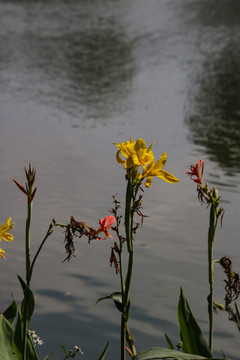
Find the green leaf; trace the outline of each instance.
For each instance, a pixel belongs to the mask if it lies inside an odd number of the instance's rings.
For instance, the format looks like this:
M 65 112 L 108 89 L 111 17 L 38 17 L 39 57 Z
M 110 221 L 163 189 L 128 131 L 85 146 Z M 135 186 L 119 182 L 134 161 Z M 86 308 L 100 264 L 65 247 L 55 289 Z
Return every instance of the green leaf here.
M 14 329 L 9 321 L 1 314 L 0 317 L 0 360 L 16 360 L 16 359 L 13 352 L 13 345 Z
M 97 303 L 98 303 L 103 300 L 108 299 L 113 299 L 113 300 L 115 304 L 115 305 L 120 312 L 123 313 L 124 311 L 122 303 L 122 293 L 120 292 L 115 292 L 111 294 L 111 295 L 99 298 L 96 302 Z M 129 306 L 131 305 L 128 305 L 127 312 L 129 312 Z
M 18 318 L 15 331 L 14 338 L 14 343 L 15 359 L 20 360 L 22 360 L 23 342 L 23 321 L 21 317 L 21 315 L 18 311 Z M 26 359 L 29 360 L 39 360 L 34 346 L 31 339 L 29 335 L 27 334 L 26 354 Z
M 105 356 L 107 352 L 108 348 L 110 344 L 110 342 L 109 340 L 101 355 L 99 359 L 100 360 L 104 360 L 105 358 Z
M 174 347 L 172 342 L 166 333 L 164 333 L 164 335 L 168 344 L 169 348 L 170 349 L 174 350 Z
M 16 326 L 14 336 L 14 350 L 16 355 L 16 359 L 19 360 L 23 359 L 22 358 L 23 340 L 23 326 L 21 316 L 19 312 L 18 313 L 18 317 Z
M 18 277 L 19 281 L 23 290 L 24 298 L 21 305 L 21 310 L 18 314 L 18 317 L 14 337 L 14 348 L 16 356 L 16 359 L 21 360 L 23 355 L 24 329 L 24 321 L 26 318 L 26 328 L 28 329 L 29 324 L 34 311 L 34 298 L 31 290 L 25 283 L 19 275 Z M 35 349 L 29 336 L 27 336 L 27 341 L 26 345 L 27 357 L 28 360 L 34 360 L 38 359 Z
M 47 355 L 43 360 L 48 360 L 52 354 L 53 353 L 51 353 Z
M 67 350 L 66 349 L 62 344 L 61 347 L 63 351 L 65 354 L 66 355 L 67 354 Z
M 208 345 L 196 320 L 195 319 L 184 294 L 182 288 L 180 290 L 180 294 L 178 306 L 178 319 L 180 327 L 180 334 L 182 342 L 182 347 L 184 352 L 190 354 L 194 354 L 204 356 L 211 359 L 211 352 Z
M 221 360 L 223 359 L 208 358 L 201 356 L 192 354 L 188 354 L 175 350 L 164 348 L 153 347 L 140 353 L 133 357 L 133 360 L 147 360 L 162 359 L 166 359 L 187 360 L 203 360 L 207 359 L 212 360 Z
M 13 325 L 17 312 L 17 304 L 15 298 L 10 305 L 3 313 L 4 317 Z
M 18 276 L 23 292 L 24 296 L 24 298 L 21 305 L 21 315 L 24 320 L 25 316 L 27 320 L 27 328 L 29 324 L 34 311 L 34 309 L 35 303 L 33 294 L 29 287 L 27 286 L 20 276 Z

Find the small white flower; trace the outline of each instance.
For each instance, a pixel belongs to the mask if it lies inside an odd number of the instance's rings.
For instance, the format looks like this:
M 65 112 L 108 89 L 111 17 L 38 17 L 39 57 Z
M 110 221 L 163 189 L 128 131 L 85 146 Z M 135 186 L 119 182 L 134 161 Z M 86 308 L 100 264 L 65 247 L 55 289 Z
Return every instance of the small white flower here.
M 29 335 L 33 338 L 37 337 L 37 335 L 35 331 L 33 330 L 28 330 Z
M 28 333 L 31 338 L 34 345 L 34 346 L 38 345 L 42 345 L 43 343 L 43 342 L 40 338 L 36 333 L 34 330 L 28 330 Z
M 34 339 L 34 343 L 37 345 L 42 345 L 43 343 L 43 342 L 38 336 L 37 339 Z
M 74 346 L 74 347 L 76 350 L 76 352 L 79 352 L 84 355 L 84 352 L 80 349 L 82 348 L 78 346 Z

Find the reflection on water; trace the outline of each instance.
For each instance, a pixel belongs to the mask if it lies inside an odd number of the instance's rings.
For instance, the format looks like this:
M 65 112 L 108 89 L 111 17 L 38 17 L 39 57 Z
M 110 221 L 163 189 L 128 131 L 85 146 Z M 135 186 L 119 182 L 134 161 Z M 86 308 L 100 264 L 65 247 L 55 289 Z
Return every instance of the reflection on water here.
M 211 160 L 215 161 L 230 174 L 231 172 L 240 171 L 240 37 L 239 33 L 240 27 L 239 21 L 240 13 L 240 5 L 239 1 L 219 1 L 216 6 L 216 1 L 209 1 L 198 6 L 199 11 L 194 19 L 201 24 L 199 31 L 199 39 L 200 45 L 197 51 L 200 51 L 203 59 L 198 68 L 194 67 L 197 71 L 193 76 L 191 89 L 189 97 L 189 110 L 185 120 L 190 129 L 192 139 L 195 144 L 204 146 L 206 153 L 210 155 Z M 198 4 L 191 4 L 196 8 Z
M 26 2 L 21 8 L 10 11 L 6 8 L 4 16 L 0 17 L 3 21 L 2 32 L 3 41 L 0 45 L 0 69 L 4 70 L 4 87 L 9 87 L 18 94 L 24 94 L 45 104 L 52 105 L 71 114 L 76 115 L 82 120 L 97 119 L 103 122 L 110 118 L 113 113 L 118 113 L 128 106 L 127 100 L 129 96 L 134 70 L 134 63 L 132 53 L 132 45 L 123 28 L 116 18 L 112 2 L 108 1 L 99 8 L 95 1 L 86 3 L 80 6 L 73 2 L 69 8 L 68 2 L 59 2 L 49 5 L 37 4 Z M 12 17 L 16 11 L 16 20 Z M 66 17 L 62 16 L 65 11 Z
M 237 0 L 217 0 L 219 1 L 211 0 L 200 0 L 202 1 L 187 0 L 182 8 L 183 12 L 181 13 L 187 16 L 191 16 L 195 23 L 201 24 L 205 26 L 216 27 L 239 25 L 240 2 Z
M 68 35 L 68 41 L 64 40 L 69 44 L 65 51 L 67 72 L 68 77 L 70 80 L 70 96 L 73 91 L 73 97 L 82 101 L 87 108 L 88 117 L 99 118 L 107 118 L 112 115 L 112 111 L 116 112 L 121 109 L 129 95 L 134 68 L 133 67 L 133 61 L 131 53 L 132 49 L 131 45 L 127 40 L 123 31 L 113 28 L 109 28 L 88 32 Z

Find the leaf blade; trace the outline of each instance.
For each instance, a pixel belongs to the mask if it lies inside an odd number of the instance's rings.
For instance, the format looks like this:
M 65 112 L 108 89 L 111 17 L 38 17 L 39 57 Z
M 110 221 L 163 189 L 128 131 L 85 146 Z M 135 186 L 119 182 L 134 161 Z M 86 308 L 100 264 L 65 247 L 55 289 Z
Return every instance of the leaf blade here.
M 178 306 L 178 319 L 180 327 L 180 334 L 182 342 L 182 348 L 185 353 L 194 354 L 204 356 L 207 358 L 211 358 L 212 356 L 211 352 L 207 343 L 202 333 L 201 329 L 196 320 L 192 312 L 185 296 L 183 292 L 182 287 L 180 290 L 180 294 Z
M 99 360 L 104 360 L 107 352 L 108 350 L 108 348 L 110 344 L 110 340 L 109 340 L 100 357 Z
M 11 323 L 5 318 L 3 314 L 1 314 L 0 317 L 0 360 L 16 360 L 15 356 L 13 352 L 13 347 L 14 329 L 11 325 Z
M 207 360 L 205 359 L 212 360 L 221 360 L 223 359 L 211 358 L 206 358 L 206 357 L 193 354 L 189 354 L 185 353 L 175 350 L 164 348 L 157 347 L 153 347 L 153 348 L 148 349 L 139 353 L 133 357 L 133 360 L 146 360 L 165 359 L 186 360 Z

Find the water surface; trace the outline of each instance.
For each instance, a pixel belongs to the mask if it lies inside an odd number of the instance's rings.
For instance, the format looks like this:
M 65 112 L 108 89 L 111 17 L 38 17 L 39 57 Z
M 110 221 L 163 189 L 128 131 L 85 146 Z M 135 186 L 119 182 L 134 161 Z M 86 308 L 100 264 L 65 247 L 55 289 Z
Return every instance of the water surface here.
M 205 163 L 205 180 L 211 185 L 216 184 L 221 194 L 225 211 L 223 227 L 218 229 L 214 255 L 216 259 L 226 255 L 232 258 L 235 272 L 240 270 L 239 251 L 239 171 L 240 118 L 239 25 L 240 6 L 237 1 L 175 1 L 171 0 L 127 1 L 29 1 L 0 1 L 0 121 L 1 137 L 0 146 L 2 203 L 1 212 L 2 224 L 9 215 L 15 220 L 14 242 L 3 246 L 7 252 L 7 260 L 1 262 L 1 308 L 7 307 L 12 291 L 19 301 L 21 297 L 16 274 L 24 275 L 24 231 L 26 210 L 23 196 L 14 185 L 12 178 L 24 182 L 24 168 L 30 161 L 37 169 L 37 189 L 32 228 L 32 252 L 36 250 L 53 217 L 59 222 L 67 223 L 70 215 L 97 227 L 99 218 L 105 217 L 112 206 L 112 195 L 117 193 L 123 209 L 125 190 L 124 170 L 116 163 L 113 142 L 126 141 L 130 136 L 144 138 L 147 144 L 155 143 L 153 150 L 156 157 L 166 151 L 168 155 L 166 169 L 179 178 L 181 183 L 171 185 L 154 178 L 151 189 L 144 192 L 143 212 L 148 215 L 137 235 L 135 244 L 136 254 L 132 290 L 131 326 L 138 351 L 153 346 L 166 346 L 164 331 L 176 345 L 180 339 L 177 323 L 177 304 L 180 285 L 184 290 L 194 312 L 207 337 L 207 239 L 208 211 L 198 203 L 194 184 L 184 174 L 191 164 L 203 159 Z M 60 344 L 68 348 L 78 345 L 83 348 L 85 360 L 98 358 L 107 341 L 111 338 L 109 358 L 117 359 L 119 346 L 119 316 L 109 301 L 94 305 L 97 298 L 119 290 L 119 280 L 109 265 L 111 241 L 88 243 L 82 239 L 76 246 L 76 256 L 70 263 L 61 263 L 65 257 L 63 232 L 55 232 L 44 248 L 36 266 L 32 284 L 36 300 L 36 314 L 31 325 L 45 342 L 39 350 L 41 356 L 53 351 L 52 359 L 57 360 L 61 358 Z M 215 317 L 215 356 L 221 356 L 221 349 L 230 359 L 238 359 L 239 333 L 224 313 Z M 216 268 L 216 300 L 223 303 L 224 293 L 223 273 Z

